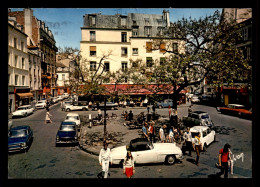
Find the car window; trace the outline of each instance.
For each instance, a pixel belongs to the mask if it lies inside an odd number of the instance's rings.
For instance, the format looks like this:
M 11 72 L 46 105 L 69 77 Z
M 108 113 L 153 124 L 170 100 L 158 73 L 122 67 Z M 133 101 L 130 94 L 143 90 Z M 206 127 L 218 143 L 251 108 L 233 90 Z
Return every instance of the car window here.
M 79 117 L 77 116 L 67 116 L 66 119 L 71 120 L 79 120 Z
M 61 125 L 60 128 L 61 131 L 75 131 L 75 126 L 71 125 Z
M 203 133 L 203 137 L 207 136 L 207 130 L 204 130 Z
M 195 138 L 195 136 L 198 136 L 199 132 L 191 132 L 192 138 Z
M 27 133 L 25 129 L 21 130 L 11 130 L 10 132 L 10 136 L 13 137 L 23 137 L 27 135 Z
M 209 117 L 209 115 L 207 114 L 203 114 L 202 116 L 201 114 L 201 119 L 208 119 Z
M 211 133 L 211 129 L 209 127 L 207 130 L 207 134 Z
M 197 119 L 199 119 L 198 115 L 194 114 L 192 114 L 191 117 Z

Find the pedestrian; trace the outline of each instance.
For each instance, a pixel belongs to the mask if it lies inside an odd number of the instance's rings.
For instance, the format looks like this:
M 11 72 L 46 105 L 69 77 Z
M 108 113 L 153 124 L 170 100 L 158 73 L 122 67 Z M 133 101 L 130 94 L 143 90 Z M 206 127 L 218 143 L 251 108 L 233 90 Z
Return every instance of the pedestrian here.
M 133 114 L 131 110 L 130 111 L 128 115 L 128 119 L 129 121 L 133 120 Z
M 170 105 L 168 107 L 169 117 L 170 119 L 171 113 L 171 106 Z
M 126 108 L 127 104 L 127 103 L 126 99 L 124 102 L 124 106 L 122 107 Z
M 89 128 L 93 127 L 92 126 L 92 116 L 93 115 L 89 114 Z
M 155 110 L 155 105 L 154 103 L 152 107 L 153 113 L 155 113 L 156 108 Z
M 128 117 L 128 113 L 129 112 L 125 111 L 124 116 L 125 121 L 127 121 Z
M 102 117 L 101 109 L 98 109 L 98 121 L 101 121 Z
M 149 123 L 145 122 L 142 128 L 143 137 L 149 139 L 148 132 L 148 124 Z
M 185 141 L 185 145 L 187 146 L 185 146 L 184 155 L 187 150 L 189 151 L 188 157 L 189 156 L 193 156 L 191 155 L 192 145 L 192 136 L 190 130 L 189 126 L 188 128 L 187 126 L 187 131 L 185 132 L 183 137 Z
M 64 101 L 61 101 L 61 109 L 63 112 L 65 108 L 65 104 Z
M 44 124 L 48 123 L 52 123 L 52 121 L 50 117 L 52 116 L 49 112 L 49 108 L 46 113 L 45 122 Z
M 194 142 L 194 148 L 197 156 L 196 159 L 195 163 L 198 167 L 199 166 L 199 162 L 200 152 L 202 148 L 201 149 L 202 145 L 200 141 L 200 137 L 201 137 L 200 131 L 196 137 L 195 135 Z
M 221 167 L 221 170 L 218 174 L 217 172 L 217 176 L 219 176 L 219 177 L 224 174 L 224 178 L 228 178 L 228 172 L 229 166 L 228 162 L 231 160 L 230 151 L 231 146 L 227 143 L 226 143 L 223 148 L 219 150 L 219 165 L 217 166 Z
M 190 116 L 192 112 L 191 104 L 188 109 L 188 116 Z
M 155 130 L 154 126 L 155 122 L 153 121 L 152 121 L 150 126 L 149 127 L 148 131 L 150 132 L 148 133 L 150 137 L 150 141 L 154 143 L 155 143 Z
M 161 143 L 165 143 L 165 139 L 164 128 L 166 128 L 166 125 L 162 125 L 159 131 L 159 138 L 160 136 Z
M 172 130 L 173 129 L 170 129 L 168 137 L 168 141 L 169 143 L 173 143 L 174 141 L 174 134 Z
M 99 159 L 99 163 L 102 167 L 102 174 L 103 178 L 107 178 L 108 176 L 109 167 L 109 163 L 110 161 L 112 166 L 112 159 L 111 155 L 110 148 L 108 148 L 108 146 L 107 142 L 104 142 L 103 145 L 105 147 L 100 150 Z
M 130 178 L 135 174 L 134 159 L 130 151 L 127 151 L 127 154 L 124 160 L 123 165 L 123 173 L 128 177 L 126 178 Z
M 150 108 L 147 104 L 147 111 L 149 115 Z

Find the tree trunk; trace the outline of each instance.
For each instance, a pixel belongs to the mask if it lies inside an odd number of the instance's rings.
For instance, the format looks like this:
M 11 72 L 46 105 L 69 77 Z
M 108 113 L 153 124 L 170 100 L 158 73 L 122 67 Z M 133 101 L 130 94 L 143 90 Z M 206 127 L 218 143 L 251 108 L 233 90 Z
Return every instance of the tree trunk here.
M 177 104 L 179 93 L 177 93 L 177 89 L 176 84 L 173 84 L 173 93 L 172 97 L 173 103 L 173 107 L 172 108 L 177 110 L 177 105 L 179 104 Z

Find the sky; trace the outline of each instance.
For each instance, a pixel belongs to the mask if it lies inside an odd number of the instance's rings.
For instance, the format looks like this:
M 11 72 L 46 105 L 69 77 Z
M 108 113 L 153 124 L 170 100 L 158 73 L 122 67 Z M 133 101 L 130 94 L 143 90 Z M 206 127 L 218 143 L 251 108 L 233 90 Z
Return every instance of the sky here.
M 163 10 L 169 10 L 170 14 L 170 21 L 174 22 L 183 18 L 189 18 L 189 17 L 198 19 L 207 15 L 212 15 L 217 10 L 222 11 L 222 8 L 32 8 L 34 16 L 38 19 L 44 21 L 53 34 L 56 42 L 56 46 L 62 48 L 67 47 L 71 47 L 75 48 L 80 49 L 81 33 L 81 27 L 83 27 L 83 16 L 86 14 L 96 13 L 100 13 L 104 15 L 110 15 L 121 14 L 126 15 L 129 13 L 157 14 L 162 15 Z M 15 8 L 11 11 L 24 10 L 21 8 Z

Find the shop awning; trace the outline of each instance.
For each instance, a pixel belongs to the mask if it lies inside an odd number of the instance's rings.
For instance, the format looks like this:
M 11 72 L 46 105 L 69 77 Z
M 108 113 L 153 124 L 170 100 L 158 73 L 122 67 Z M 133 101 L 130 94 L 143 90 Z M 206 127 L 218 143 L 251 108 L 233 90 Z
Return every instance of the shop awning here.
M 33 97 L 33 94 L 29 92 L 30 93 L 15 93 L 21 98 L 26 98 Z

